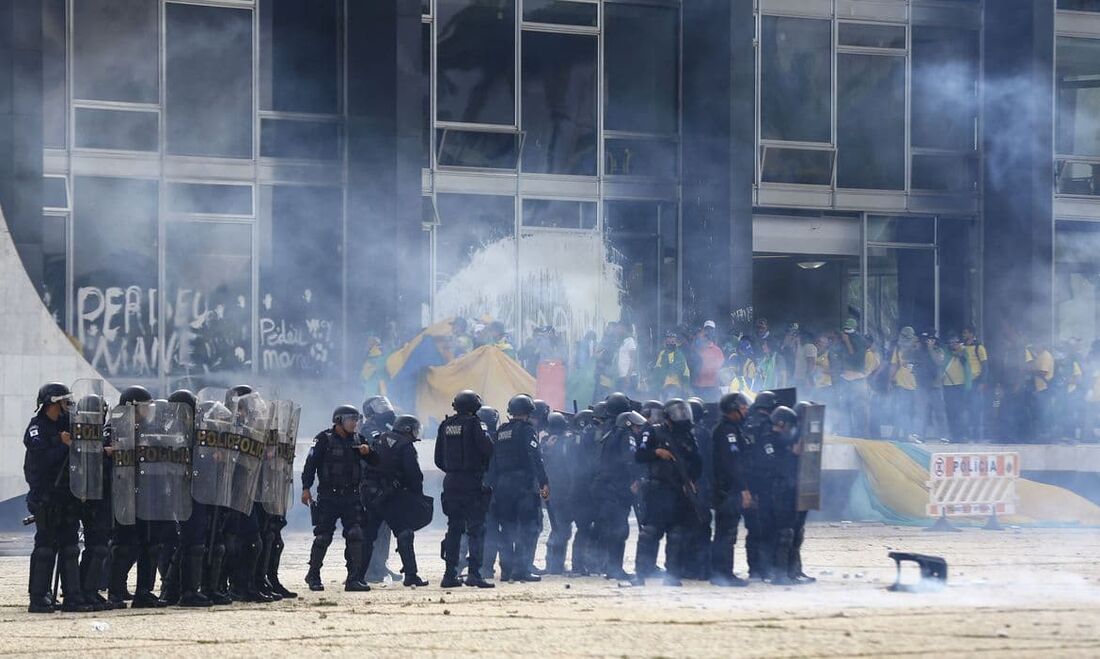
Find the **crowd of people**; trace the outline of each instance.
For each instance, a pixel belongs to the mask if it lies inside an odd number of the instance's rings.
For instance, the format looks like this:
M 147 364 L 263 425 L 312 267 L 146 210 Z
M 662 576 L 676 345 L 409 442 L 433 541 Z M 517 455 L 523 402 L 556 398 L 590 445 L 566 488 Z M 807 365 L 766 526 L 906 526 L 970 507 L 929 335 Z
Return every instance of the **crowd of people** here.
M 447 518 L 441 587 L 494 587 L 498 556 L 501 582 L 540 581 L 540 573 L 565 574 L 584 576 L 597 575 L 641 585 L 658 574 L 668 586 L 699 578 L 720 586 L 746 586 L 733 570 L 734 547 L 741 518 L 747 529 L 748 576 L 775 584 L 807 583 L 799 557 L 805 516 L 796 503 L 805 405 L 786 407 L 769 391 L 750 398 L 729 392 L 711 409 L 699 398 L 638 402 L 618 391 L 574 415 L 551 410 L 547 403 L 519 393 L 508 402 L 506 423 L 472 391 L 462 391 L 437 431 L 434 461 L 444 475 L 441 504 Z M 75 397 L 67 385 L 51 382 L 38 390 L 38 407 L 24 435 L 28 520 L 36 526 L 28 586 L 30 613 L 98 611 L 119 608 L 206 607 L 242 602 L 268 603 L 298 596 L 278 579 L 300 408 L 289 401 L 267 401 L 245 384 L 213 396 L 181 390 L 157 401 L 141 386 L 124 389 L 117 406 L 110 409 L 101 393 Z M 395 538 L 405 587 L 427 587 L 416 564 L 415 533 L 432 521 L 433 500 L 425 495 L 415 445 L 422 431 L 418 419 L 397 413 L 386 398 L 374 395 L 361 408 L 342 404 L 333 411 L 331 426 L 316 434 L 302 473 L 301 502 L 310 507 L 314 535 L 305 582 L 311 591 L 324 591 L 321 569 L 339 523 L 344 537 L 345 591 L 369 592 L 368 571 L 381 530 Z M 623 565 L 632 509 L 639 524 L 633 575 Z M 536 545 L 546 518 L 551 523 L 544 570 L 534 567 Z M 656 568 L 661 539 L 667 543 L 663 571 Z M 130 574 L 136 566 L 136 589 L 129 592 Z

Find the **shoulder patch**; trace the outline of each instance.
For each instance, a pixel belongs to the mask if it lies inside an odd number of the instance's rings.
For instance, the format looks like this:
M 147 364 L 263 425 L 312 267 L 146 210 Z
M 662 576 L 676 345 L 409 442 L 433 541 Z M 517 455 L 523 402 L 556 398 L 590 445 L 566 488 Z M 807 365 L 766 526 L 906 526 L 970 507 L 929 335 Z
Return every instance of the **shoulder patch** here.
M 531 448 L 538 448 L 538 441 L 536 440 L 532 440 L 530 443 Z
M 731 433 L 727 435 L 727 441 L 731 444 L 735 444 L 737 440 L 737 438 L 735 434 Z
M 481 421 L 480 426 L 483 431 L 487 433 L 489 432 L 488 425 Z

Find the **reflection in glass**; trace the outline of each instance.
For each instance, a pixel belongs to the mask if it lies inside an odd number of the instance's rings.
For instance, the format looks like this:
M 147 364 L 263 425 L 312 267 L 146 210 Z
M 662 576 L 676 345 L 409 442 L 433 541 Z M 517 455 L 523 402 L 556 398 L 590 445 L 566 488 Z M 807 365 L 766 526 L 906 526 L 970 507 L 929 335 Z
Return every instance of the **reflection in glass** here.
M 158 372 L 158 346 L 154 341 L 158 332 L 158 181 L 112 178 L 75 177 L 74 181 L 73 242 L 80 247 L 75 251 L 73 267 L 74 289 L 74 332 L 86 358 L 106 376 L 152 376 Z
M 843 188 L 876 189 L 905 189 L 905 58 L 842 53 L 838 55 L 838 110 L 837 127 L 838 139 L 837 186 Z
M 672 135 L 678 133 L 679 81 L 679 29 L 678 10 L 670 7 L 613 3 L 604 3 L 605 61 L 605 129 L 612 130 Z
M 252 158 L 252 11 L 239 9 L 170 3 L 165 6 L 167 62 L 166 71 L 167 98 L 166 119 L 168 152 L 177 155 Z
M 761 135 L 762 139 L 820 142 L 827 143 L 831 141 L 831 86 L 832 76 L 830 59 L 832 35 L 830 21 L 795 18 L 764 16 L 762 20 Z
M 66 181 L 65 177 L 49 176 L 43 177 L 42 197 L 43 207 L 57 209 L 68 209 L 69 205 Z
M 451 129 L 442 129 L 437 131 L 438 166 L 443 167 L 464 167 L 515 170 L 518 164 L 521 136 L 514 132 L 463 131 Z
M 431 128 L 432 124 L 431 103 L 431 68 L 432 46 L 432 24 L 423 22 L 421 30 L 422 38 L 422 87 L 422 124 L 421 128 L 422 148 L 422 168 L 431 168 Z
M 906 48 L 906 29 L 904 25 L 891 25 L 841 22 L 838 26 L 838 44 L 857 47 L 874 48 L 901 49 Z
M 250 186 L 214 184 L 182 183 L 168 183 L 168 210 L 172 212 L 199 214 L 216 214 L 246 216 L 252 215 L 252 190 Z
M 1079 38 L 1058 37 L 1056 49 L 1057 120 L 1057 153 L 1071 155 L 1100 156 L 1100 40 Z
M 979 39 L 977 31 L 917 25 L 912 30 L 912 81 L 911 138 L 913 146 L 921 147 L 971 151 L 976 149 L 976 126 L 978 111 Z
M 606 165 L 606 174 L 610 176 L 635 176 L 668 179 L 675 179 L 678 174 L 678 153 L 677 142 L 670 140 L 624 139 L 609 139 L 605 139 Z
M 159 3 L 146 0 L 80 0 L 72 2 L 73 48 L 73 92 L 76 99 L 153 103 L 159 103 Z
M 596 225 L 596 202 L 526 199 L 523 203 L 523 225 L 528 227 L 574 229 L 594 229 Z
M 1056 163 L 1057 179 L 1057 190 L 1058 194 L 1075 195 L 1100 196 L 1100 162 L 1077 162 L 1060 160 Z
M 596 74 L 597 38 L 592 36 L 523 31 L 522 89 L 523 127 L 526 134 L 523 156 L 523 168 L 525 172 L 582 175 L 596 175 Z
M 42 101 L 44 146 L 48 148 L 65 148 L 67 144 L 66 137 L 67 130 L 66 47 L 66 0 L 42 0 L 42 62 L 43 96 Z
M 64 327 L 68 304 L 66 293 L 67 279 L 67 217 L 48 215 L 42 218 L 43 287 L 40 293 L 44 304 L 54 320 L 59 326 Z
M 598 20 L 598 5 L 594 3 L 582 3 L 565 0 L 523 0 L 523 20 L 529 22 L 586 26 L 596 27 Z
M 205 222 L 172 222 L 166 226 L 166 322 L 170 348 L 168 368 L 170 374 L 188 374 L 251 369 L 252 306 L 251 299 L 252 228 L 249 224 Z
M 340 125 L 335 122 L 318 122 L 270 119 L 261 119 L 261 157 L 331 161 L 340 159 Z
M 286 112 L 334 114 L 339 110 L 340 39 L 339 34 L 339 2 L 335 0 L 260 0 L 260 23 L 261 109 Z
M 75 133 L 74 146 L 78 148 L 156 152 L 158 148 L 159 134 L 159 113 L 122 110 L 108 110 L 81 108 L 75 108 Z
M 965 193 L 977 192 L 978 184 L 978 162 L 975 157 L 962 155 L 920 155 L 914 154 L 912 164 L 912 189 L 917 190 L 925 190 L 942 192 Z
M 515 0 L 437 0 L 437 113 L 439 121 L 511 125 L 515 124 Z
M 1100 0 L 1057 0 L 1057 9 L 1080 11 L 1100 12 Z
M 1056 226 L 1055 239 L 1055 285 L 1059 292 L 1056 301 L 1056 334 L 1058 339 L 1064 341 L 1075 337 L 1081 341 L 1080 345 L 1085 349 L 1100 336 L 1100 268 L 1095 257 L 1100 249 L 1100 229 L 1092 222 L 1059 221 Z
M 762 177 L 763 182 L 823 185 L 831 185 L 835 152 L 831 149 L 825 150 L 782 148 L 768 146 L 763 147 L 764 155 Z

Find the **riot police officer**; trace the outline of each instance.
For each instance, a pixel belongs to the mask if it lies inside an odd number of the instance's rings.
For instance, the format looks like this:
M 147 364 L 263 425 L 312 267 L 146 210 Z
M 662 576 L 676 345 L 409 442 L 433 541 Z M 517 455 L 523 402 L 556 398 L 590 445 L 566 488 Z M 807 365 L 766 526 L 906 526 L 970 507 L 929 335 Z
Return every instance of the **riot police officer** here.
M 548 480 L 539 450 L 537 432 L 529 419 L 537 411 L 534 402 L 528 395 L 520 394 L 512 398 L 508 404 L 509 422 L 499 428 L 486 480 L 492 492 L 490 508 L 500 528 L 501 539 L 501 581 L 535 582 L 541 578 L 530 572 L 529 545 L 541 511 L 539 496 L 546 500 L 549 496 Z
M 50 593 L 51 579 L 56 561 L 59 569 L 64 597 L 61 611 L 85 612 L 93 609 L 83 601 L 80 579 L 77 502 L 70 491 L 68 458 L 72 437 L 69 430 L 68 409 L 71 403 L 71 393 L 68 387 L 59 383 L 49 383 L 40 388 L 37 395 L 37 409 L 24 434 L 25 457 L 24 474 L 28 485 L 27 506 L 30 513 L 35 516 L 36 529 L 30 567 L 28 611 L 32 613 L 50 613 L 54 611 L 54 603 Z
M 192 516 L 180 523 L 180 541 L 170 566 L 170 570 L 179 584 L 179 595 L 175 602 L 169 602 L 184 607 L 208 607 L 212 605 L 212 601 L 201 592 L 203 581 L 203 569 L 207 544 L 210 507 L 192 498 Z M 198 401 L 194 394 L 186 389 L 180 389 L 169 395 L 168 402 L 184 404 L 191 409 L 197 419 Z
M 772 509 L 769 521 L 774 530 L 774 550 L 770 583 L 774 585 L 788 585 L 808 583 L 814 579 L 804 577 L 801 572 L 800 545 L 796 547 L 796 532 L 804 526 L 805 516 L 797 511 L 797 494 L 798 464 L 800 449 L 798 421 L 798 414 L 789 407 L 779 406 L 771 413 L 772 433 L 775 450 L 775 478 L 773 482 Z
M 602 566 L 597 541 L 598 508 L 593 497 L 592 485 L 599 463 L 601 443 L 604 434 L 600 427 L 606 420 L 606 403 L 600 402 L 592 406 L 592 410 L 582 410 L 576 419 L 580 435 L 578 449 L 575 456 L 575 472 L 578 485 L 575 492 L 576 519 L 577 530 L 573 545 L 571 570 L 574 575 L 583 576 L 600 573 Z
M 771 412 L 779 405 L 773 392 L 766 391 L 759 393 L 750 408 L 740 439 L 744 442 L 740 449 L 743 475 L 751 497 L 750 507 L 742 511 L 747 534 L 745 547 L 750 578 L 768 579 L 772 550 L 772 530 L 766 522 L 771 509 L 772 482 L 774 465 L 774 448 L 768 440 L 772 430 L 770 419 Z
M 751 498 L 742 473 L 741 452 L 744 442 L 742 427 L 750 406 L 748 399 L 740 392 L 725 394 L 719 401 L 721 420 L 712 433 L 712 460 L 714 471 L 713 487 L 715 516 L 715 532 L 711 562 L 711 583 L 720 586 L 744 586 L 748 583 L 734 574 L 734 550 L 741 513 L 751 505 Z
M 360 434 L 369 442 L 373 438 L 393 429 L 396 413 L 391 402 L 386 396 L 376 395 L 367 398 L 362 405 L 363 420 Z M 384 520 L 373 544 L 369 551 L 364 546 L 364 558 L 365 574 L 362 580 L 368 583 L 380 583 L 388 576 L 395 578 L 399 577 L 388 569 L 387 562 L 390 552 L 391 530 Z
M 691 518 L 692 523 L 688 525 L 684 561 L 685 577 L 701 580 L 710 579 L 710 560 L 711 556 L 713 511 L 711 509 L 713 498 L 712 490 L 713 474 L 711 431 L 710 419 L 703 401 L 697 397 L 692 397 L 686 400 L 692 411 L 693 417 L 692 435 L 701 460 L 701 471 L 696 481 L 698 500 L 702 504 L 698 509 L 702 516 L 698 519 Z
M 105 431 L 107 407 L 103 394 L 103 381 L 96 380 L 79 380 L 72 386 L 76 409 L 70 411 L 70 430 L 73 442 L 69 449 L 70 465 L 70 490 L 78 500 L 79 519 L 83 532 L 84 547 L 80 560 L 81 588 L 84 600 L 96 611 L 113 608 L 99 592 L 106 574 L 112 518 L 109 484 L 104 488 L 104 475 L 109 474 L 110 449 Z
M 696 509 L 698 493 L 696 483 L 702 468 L 702 462 L 692 433 L 694 417 L 690 406 L 681 399 L 672 399 L 665 406 L 665 427 L 647 427 L 638 439 L 635 461 L 646 466 L 648 471 L 644 492 L 644 515 L 639 530 L 636 564 L 636 581 L 641 583 L 654 572 L 659 543 L 663 536 L 667 536 L 668 560 L 666 566 L 665 585 L 682 586 L 680 579 L 688 569 L 689 532 L 700 523 Z
M 603 437 L 600 446 L 599 460 L 593 480 L 591 497 L 597 508 L 596 531 L 597 542 L 603 561 L 603 572 L 606 578 L 618 580 L 631 579 L 623 568 L 626 541 L 629 535 L 629 515 L 634 493 L 638 486 L 638 471 L 634 457 L 637 441 L 647 424 L 644 418 L 637 412 L 627 411 L 619 414 L 612 429 Z
M 554 498 L 547 502 L 551 528 L 546 544 L 546 573 L 554 575 L 563 574 L 565 558 L 573 532 L 573 524 L 577 511 L 575 467 L 580 438 L 570 427 L 564 415 L 558 412 L 553 412 L 548 415 L 546 427 L 547 433 L 541 444 L 543 458 L 548 480 L 554 491 Z
M 320 572 L 326 552 L 332 541 L 337 520 L 342 524 L 347 572 L 344 590 L 356 592 L 370 591 L 370 586 L 361 582 L 362 534 L 360 522 L 359 484 L 361 479 L 361 458 L 365 457 L 368 465 L 377 465 L 378 459 L 358 432 L 360 412 L 352 405 L 340 405 L 332 413 L 332 427 L 317 434 L 307 456 L 302 477 L 302 502 L 310 507 L 314 525 L 314 538 L 309 561 L 309 567 L 305 580 L 311 591 L 324 591 Z M 318 482 L 318 496 L 314 504 L 311 491 L 315 478 Z
M 491 579 L 495 576 L 494 566 L 497 560 L 501 544 L 501 538 L 499 525 L 490 506 L 486 514 L 485 535 L 482 568 Z M 495 444 L 497 437 L 500 415 L 495 408 L 484 405 L 477 411 L 477 416 L 485 425 L 491 441 Z M 469 562 L 469 552 L 468 537 L 462 537 L 460 556 L 466 557 L 466 566 Z
M 456 414 L 446 418 L 438 429 L 434 457 L 435 464 L 444 474 L 442 501 L 443 510 L 448 519 L 447 530 L 441 548 L 446 567 L 441 586 L 447 588 L 459 586 L 458 572 L 461 538 L 464 533 L 469 541 L 469 561 L 466 585 L 492 589 L 495 585 L 484 580 L 480 573 L 483 557 L 485 529 L 485 519 L 490 497 L 484 478 L 494 449 L 487 427 L 476 415 L 482 404 L 480 397 L 473 391 L 465 390 L 455 396 L 452 406 Z
M 392 430 L 376 435 L 369 440 L 371 451 L 377 458 L 377 462 L 366 467 L 360 492 L 364 515 L 363 531 L 364 565 L 369 565 L 376 537 L 385 523 L 397 539 L 397 550 L 402 560 L 403 586 L 427 586 L 428 582 L 419 577 L 414 547 L 414 533 L 431 519 L 421 514 L 423 506 L 423 475 L 420 468 L 414 443 L 419 441 L 420 423 L 414 416 L 402 415 L 394 420 Z

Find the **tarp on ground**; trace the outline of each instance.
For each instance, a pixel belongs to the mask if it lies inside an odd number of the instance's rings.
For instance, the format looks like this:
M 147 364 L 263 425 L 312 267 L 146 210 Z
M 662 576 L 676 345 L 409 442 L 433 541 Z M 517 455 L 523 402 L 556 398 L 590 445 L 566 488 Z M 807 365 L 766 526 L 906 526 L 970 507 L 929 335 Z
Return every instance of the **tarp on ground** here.
M 497 347 L 485 345 L 444 365 L 429 367 L 419 382 L 417 392 L 417 412 L 425 427 L 426 432 L 434 435 L 435 427 L 446 415 L 452 413 L 451 403 L 456 393 L 469 388 L 479 393 L 484 403 L 497 409 L 504 418 L 508 400 L 517 393 L 534 393 L 536 380 L 514 360 Z
M 853 445 L 864 467 L 850 491 L 848 507 L 852 517 L 864 520 L 876 514 L 883 521 L 901 524 L 923 525 L 932 522 L 925 513 L 929 497 L 928 482 L 930 478 L 928 468 L 931 452 L 920 446 L 886 441 L 833 437 L 830 442 Z M 1100 526 L 1100 506 L 1067 489 L 1019 477 L 1016 484 L 1017 514 L 1000 518 L 1005 523 L 1023 525 L 1065 525 Z M 974 519 L 978 524 L 985 520 Z

